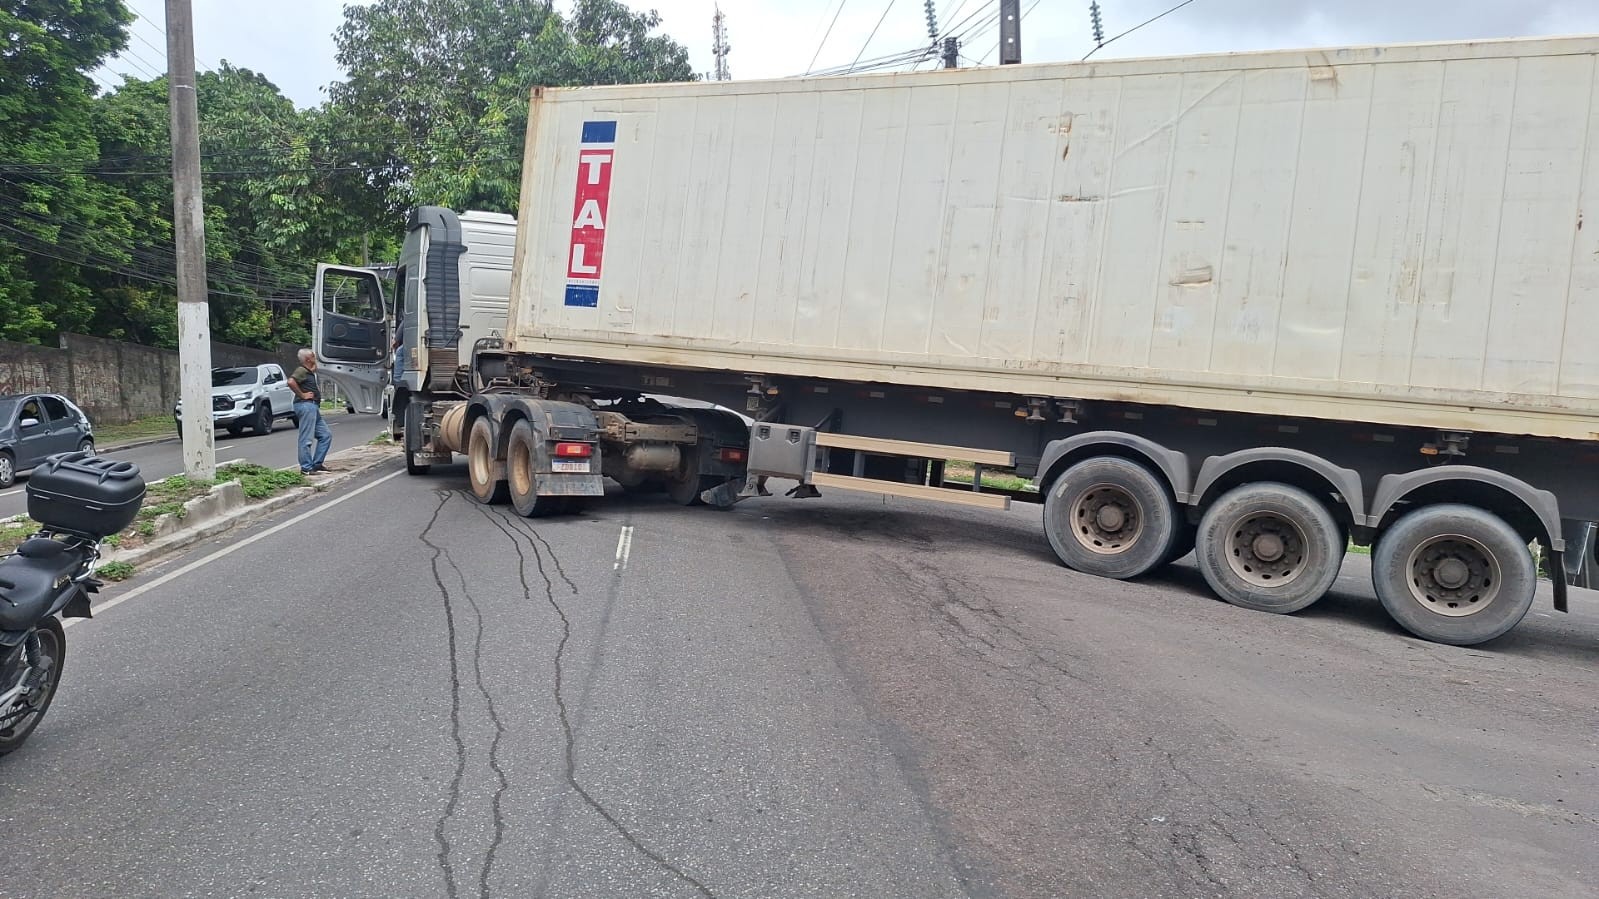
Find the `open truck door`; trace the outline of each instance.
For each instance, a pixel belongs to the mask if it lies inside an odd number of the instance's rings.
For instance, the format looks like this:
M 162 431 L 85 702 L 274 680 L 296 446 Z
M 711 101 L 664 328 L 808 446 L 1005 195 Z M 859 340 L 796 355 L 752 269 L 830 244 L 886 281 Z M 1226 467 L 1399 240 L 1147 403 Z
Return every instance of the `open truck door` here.
M 390 321 L 379 274 L 366 268 L 318 264 L 312 303 L 313 345 L 320 361 L 320 373 L 327 374 L 339 387 L 357 412 L 378 413 L 390 374 L 392 343 Z

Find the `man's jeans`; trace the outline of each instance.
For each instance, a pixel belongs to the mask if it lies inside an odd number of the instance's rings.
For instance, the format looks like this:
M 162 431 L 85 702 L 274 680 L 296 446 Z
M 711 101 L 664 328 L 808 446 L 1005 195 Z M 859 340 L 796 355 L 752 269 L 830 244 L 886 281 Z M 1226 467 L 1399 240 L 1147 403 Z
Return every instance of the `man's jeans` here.
M 293 406 L 298 422 L 298 460 L 301 471 L 305 472 L 323 464 L 330 448 L 332 440 L 331 431 L 321 414 L 319 404 L 311 401 L 296 401 Z

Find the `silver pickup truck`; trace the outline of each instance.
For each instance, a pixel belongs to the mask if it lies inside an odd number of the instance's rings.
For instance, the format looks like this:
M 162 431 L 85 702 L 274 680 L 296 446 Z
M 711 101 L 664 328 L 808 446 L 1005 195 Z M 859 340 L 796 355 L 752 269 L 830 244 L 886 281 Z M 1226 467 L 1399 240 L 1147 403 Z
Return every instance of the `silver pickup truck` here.
M 211 398 L 213 423 L 237 436 L 247 427 L 257 434 L 267 434 L 271 432 L 277 419 L 288 419 L 297 426 L 297 417 L 293 412 L 293 395 L 282 367 L 273 362 L 251 366 L 213 369 Z M 180 433 L 182 429 L 182 408 L 181 400 L 174 406 L 174 418 Z

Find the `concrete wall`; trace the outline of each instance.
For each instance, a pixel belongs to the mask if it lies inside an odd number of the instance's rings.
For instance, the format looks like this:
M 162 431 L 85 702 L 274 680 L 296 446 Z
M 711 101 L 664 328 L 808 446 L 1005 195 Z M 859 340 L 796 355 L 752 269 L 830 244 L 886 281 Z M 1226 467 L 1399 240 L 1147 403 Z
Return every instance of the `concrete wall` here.
M 169 414 L 179 395 L 179 365 L 177 352 L 81 335 L 61 334 L 59 348 L 0 341 L 0 395 L 34 391 L 57 392 L 73 400 L 98 424 L 116 424 L 154 415 Z M 293 370 L 293 349 L 280 353 L 212 342 L 212 365 L 218 367 L 277 362 Z

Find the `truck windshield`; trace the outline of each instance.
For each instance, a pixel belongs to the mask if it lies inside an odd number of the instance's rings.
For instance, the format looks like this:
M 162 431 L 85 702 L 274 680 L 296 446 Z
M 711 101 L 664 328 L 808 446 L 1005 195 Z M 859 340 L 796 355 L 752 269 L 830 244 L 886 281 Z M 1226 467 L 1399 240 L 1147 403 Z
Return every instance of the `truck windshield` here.
M 213 370 L 213 387 L 219 387 L 255 383 L 257 376 L 257 370 L 253 368 L 234 368 Z

